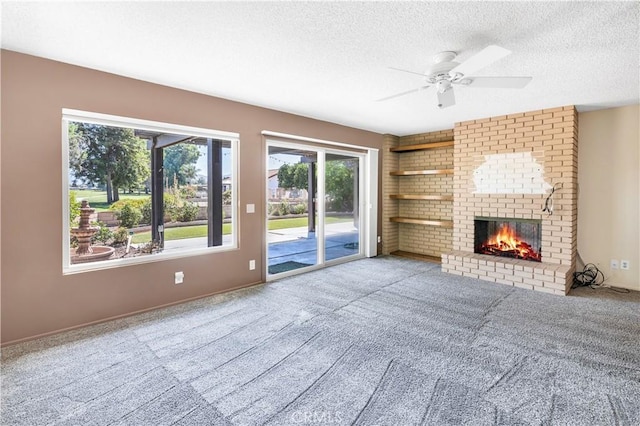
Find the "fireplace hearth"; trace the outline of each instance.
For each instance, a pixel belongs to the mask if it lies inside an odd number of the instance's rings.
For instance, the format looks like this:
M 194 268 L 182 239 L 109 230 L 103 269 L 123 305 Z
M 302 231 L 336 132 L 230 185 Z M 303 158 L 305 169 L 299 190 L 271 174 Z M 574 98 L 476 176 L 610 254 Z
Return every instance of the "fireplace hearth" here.
M 474 222 L 474 253 L 527 260 L 538 262 L 542 262 L 541 243 L 541 221 L 529 219 L 475 217 Z

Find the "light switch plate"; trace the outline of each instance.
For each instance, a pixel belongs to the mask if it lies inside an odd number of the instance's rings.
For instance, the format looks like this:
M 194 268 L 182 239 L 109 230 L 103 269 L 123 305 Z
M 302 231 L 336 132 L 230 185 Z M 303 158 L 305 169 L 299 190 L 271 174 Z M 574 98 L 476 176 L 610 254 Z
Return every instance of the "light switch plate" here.
M 247 204 L 246 207 L 246 212 L 249 213 L 255 213 L 255 204 Z

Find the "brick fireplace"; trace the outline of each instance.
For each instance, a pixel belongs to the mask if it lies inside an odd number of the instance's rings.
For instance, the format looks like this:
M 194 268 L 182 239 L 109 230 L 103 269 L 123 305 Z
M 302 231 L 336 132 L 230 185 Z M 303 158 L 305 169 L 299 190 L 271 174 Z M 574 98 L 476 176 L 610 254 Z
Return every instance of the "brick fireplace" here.
M 457 123 L 454 130 L 454 154 L 453 251 L 442 254 L 442 270 L 449 273 L 477 278 L 488 281 L 561 295 L 569 293 L 575 268 L 577 245 L 577 112 L 573 106 L 561 107 Z M 537 261 L 475 253 L 475 220 L 488 217 L 507 220 L 535 221 L 540 223 L 540 243 L 541 258 Z M 552 209 L 552 214 L 543 211 L 547 198 L 555 186 L 555 192 L 546 205 Z

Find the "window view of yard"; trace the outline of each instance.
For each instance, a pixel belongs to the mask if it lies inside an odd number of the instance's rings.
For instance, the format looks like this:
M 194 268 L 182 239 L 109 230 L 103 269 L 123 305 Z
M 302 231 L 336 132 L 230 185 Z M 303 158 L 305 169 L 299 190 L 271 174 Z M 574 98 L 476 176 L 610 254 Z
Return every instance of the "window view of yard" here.
M 67 120 L 69 202 L 69 264 L 92 262 L 147 255 L 165 251 L 233 245 L 233 171 L 235 142 L 214 137 L 193 136 L 188 134 L 170 133 L 163 129 L 155 130 L 118 126 L 73 120 Z

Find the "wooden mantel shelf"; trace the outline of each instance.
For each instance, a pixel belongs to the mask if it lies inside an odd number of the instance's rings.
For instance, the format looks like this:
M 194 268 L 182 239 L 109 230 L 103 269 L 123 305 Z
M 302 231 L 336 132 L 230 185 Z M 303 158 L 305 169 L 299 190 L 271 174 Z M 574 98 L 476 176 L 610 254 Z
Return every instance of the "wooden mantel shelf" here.
M 426 194 L 391 194 L 388 196 L 392 199 L 405 200 L 434 200 L 453 201 L 453 195 L 448 195 Z
M 454 146 L 454 141 L 453 140 L 449 141 L 437 142 L 430 143 L 409 145 L 391 148 L 390 149 L 391 152 L 404 152 L 433 149 L 449 147 Z
M 453 221 L 445 220 L 440 220 L 424 219 L 404 217 L 390 217 L 391 222 L 416 224 L 423 225 L 443 227 L 449 228 L 453 228 Z
M 422 175 L 434 175 L 449 174 L 453 174 L 454 170 L 452 169 L 431 169 L 427 170 L 407 170 L 391 171 L 390 174 L 392 176 L 401 176 Z

